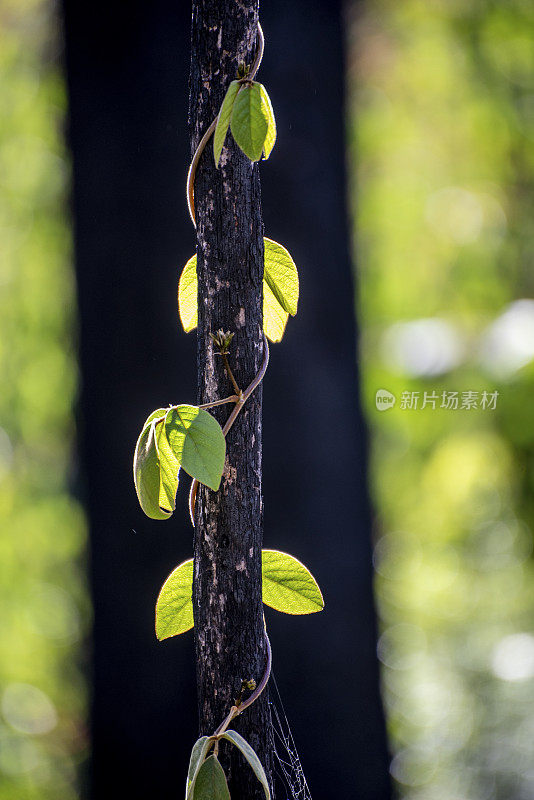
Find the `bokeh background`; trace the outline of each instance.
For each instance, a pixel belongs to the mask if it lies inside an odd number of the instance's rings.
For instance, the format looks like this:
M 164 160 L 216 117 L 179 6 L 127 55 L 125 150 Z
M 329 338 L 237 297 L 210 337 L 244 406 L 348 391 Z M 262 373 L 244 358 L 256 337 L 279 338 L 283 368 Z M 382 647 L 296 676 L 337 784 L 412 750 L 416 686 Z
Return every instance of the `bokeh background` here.
M 534 9 L 529 0 L 369 0 L 345 5 L 347 80 L 346 128 L 354 240 L 363 393 L 371 445 L 371 492 L 375 509 L 374 542 L 375 587 L 380 623 L 378 651 L 392 757 L 390 771 L 400 797 L 409 800 L 531 800 L 534 795 L 534 569 L 532 560 L 534 463 Z M 60 10 L 48 0 L 0 0 L 0 729 L 0 800 L 79 799 L 90 749 L 87 731 L 91 668 L 91 607 L 87 585 L 87 525 L 79 498 L 83 492 L 74 443 L 74 411 L 79 382 L 71 215 L 68 203 L 71 167 L 65 142 L 66 92 Z M 380 388 L 395 394 L 395 407 L 379 412 L 374 397 Z M 443 393 L 459 392 L 459 409 L 441 407 Z M 482 392 L 498 392 L 495 408 L 481 408 Z M 465 392 L 477 393 L 477 408 L 460 408 Z M 418 408 L 402 408 L 403 392 L 417 395 Z M 424 393 L 438 397 L 423 408 Z
M 412 800 L 527 800 L 534 797 L 534 572 L 532 559 L 534 464 L 534 5 L 524 1 L 376 0 L 350 12 L 350 138 L 356 250 L 359 256 L 359 315 L 362 328 L 361 351 L 367 417 L 372 433 L 372 490 L 376 511 L 375 548 L 376 588 L 382 631 L 378 647 L 393 758 L 390 770 L 402 797 Z M 376 411 L 376 390 L 387 389 L 398 398 L 394 409 Z M 459 391 L 459 410 L 440 408 L 443 394 Z M 481 409 L 482 392 L 499 392 L 495 410 Z M 478 408 L 461 409 L 462 392 L 478 392 Z M 418 393 L 418 409 L 401 408 L 403 392 Z M 425 392 L 439 395 L 435 406 L 422 407 Z
M 70 222 L 66 207 L 70 170 L 64 137 L 66 90 L 60 67 L 61 44 L 55 5 L 39 0 L 1 0 L 0 7 L 0 542 L 0 796 L 4 800 L 24 798 L 78 798 L 79 767 L 87 755 L 87 637 L 91 616 L 86 583 L 86 524 L 83 510 L 75 498 L 76 466 L 73 446 L 74 426 L 73 406 L 78 379 L 76 352 L 77 327 Z

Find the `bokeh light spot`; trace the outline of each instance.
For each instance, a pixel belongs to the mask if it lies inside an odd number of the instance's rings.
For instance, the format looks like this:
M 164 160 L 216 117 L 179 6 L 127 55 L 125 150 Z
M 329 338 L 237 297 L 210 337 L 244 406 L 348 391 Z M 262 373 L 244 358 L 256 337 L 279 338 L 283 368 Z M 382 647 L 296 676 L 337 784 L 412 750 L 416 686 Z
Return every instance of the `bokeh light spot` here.
M 22 733 L 36 735 L 48 733 L 56 727 L 57 721 L 57 713 L 51 701 L 43 691 L 32 685 L 20 683 L 12 683 L 6 687 L 2 695 L 1 708 L 5 720 L 16 730 Z

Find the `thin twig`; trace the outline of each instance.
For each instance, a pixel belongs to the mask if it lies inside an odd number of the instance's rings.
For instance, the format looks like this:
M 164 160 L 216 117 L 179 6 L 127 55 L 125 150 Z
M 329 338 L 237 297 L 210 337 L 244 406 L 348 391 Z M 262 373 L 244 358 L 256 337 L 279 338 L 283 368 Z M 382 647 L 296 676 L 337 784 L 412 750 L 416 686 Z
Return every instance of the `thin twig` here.
M 270 676 L 272 664 L 272 652 L 269 638 L 265 629 L 264 633 L 267 653 L 267 662 L 263 677 L 254 691 L 246 700 L 242 702 L 238 708 L 238 714 L 240 714 L 248 707 L 257 700 L 265 688 Z
M 232 410 L 228 419 L 223 428 L 223 434 L 226 436 L 235 421 L 247 399 L 261 382 L 267 369 L 269 361 L 269 348 L 267 338 L 264 332 L 262 332 L 264 349 L 262 365 L 256 376 L 246 389 L 237 400 L 235 406 Z M 189 499 L 189 509 L 191 522 L 193 526 L 195 525 L 194 514 L 197 493 L 199 483 L 197 479 L 193 479 L 190 490 Z
M 188 171 L 186 189 L 186 196 L 188 208 L 193 225 L 196 227 L 194 196 L 194 185 L 197 167 L 204 148 L 215 130 L 218 119 L 218 114 L 204 134 L 196 149 Z M 264 38 L 262 28 L 258 21 L 257 33 L 258 31 L 258 44 L 254 61 L 247 79 L 252 81 L 260 66 L 263 57 L 264 45 Z
M 227 356 L 226 352 L 220 352 L 221 356 L 223 360 L 224 365 L 230 379 L 233 385 L 237 395 L 240 397 L 241 391 L 236 381 L 230 366 Z
M 238 393 L 237 395 L 232 395 L 226 398 L 208 403 L 202 404 L 198 406 L 198 408 L 205 409 L 213 407 L 218 406 L 232 402 L 237 403 L 239 399 L 240 391 L 236 386 Z
M 267 653 L 267 661 L 265 670 L 262 679 L 252 694 L 243 702 L 239 706 L 233 705 L 229 713 L 225 719 L 214 732 L 213 736 L 220 736 L 225 732 L 234 718 L 238 716 L 247 708 L 255 702 L 264 690 L 270 676 L 272 664 L 272 652 L 269 638 L 266 631 L 264 631 L 265 641 Z

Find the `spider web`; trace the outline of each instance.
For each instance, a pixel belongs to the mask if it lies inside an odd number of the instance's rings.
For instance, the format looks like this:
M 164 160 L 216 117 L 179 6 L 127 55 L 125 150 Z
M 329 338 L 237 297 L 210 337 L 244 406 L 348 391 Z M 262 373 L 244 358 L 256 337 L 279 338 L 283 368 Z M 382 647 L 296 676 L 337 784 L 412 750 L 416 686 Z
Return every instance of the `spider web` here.
M 312 800 L 312 798 L 298 753 L 274 674 L 271 671 L 271 690 L 270 695 L 271 717 L 272 721 L 270 733 L 271 745 L 274 756 L 274 773 L 277 779 L 277 787 L 281 791 L 276 795 L 282 800 Z

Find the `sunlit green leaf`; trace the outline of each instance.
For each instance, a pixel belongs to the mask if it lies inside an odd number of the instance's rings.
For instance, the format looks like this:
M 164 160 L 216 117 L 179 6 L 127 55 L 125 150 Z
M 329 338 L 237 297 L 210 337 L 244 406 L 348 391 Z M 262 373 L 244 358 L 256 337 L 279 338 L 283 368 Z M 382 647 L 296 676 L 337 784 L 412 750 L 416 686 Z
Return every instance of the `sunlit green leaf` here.
M 261 784 L 265 792 L 267 800 L 270 800 L 270 790 L 268 781 L 263 767 L 257 755 L 251 746 L 240 734 L 233 730 L 227 730 L 221 737 L 233 743 L 239 749 L 250 765 Z
M 225 439 L 219 424 L 206 410 L 190 405 L 179 405 L 168 410 L 165 420 L 165 431 L 167 440 L 177 461 L 186 472 L 200 482 L 215 490 L 219 488 L 221 478 L 224 466 L 226 447 Z
M 233 106 L 231 121 L 231 128 L 232 134 L 237 144 L 252 161 L 258 161 L 261 157 L 263 151 L 269 124 L 264 104 L 262 100 L 261 84 L 253 83 L 249 85 L 244 85 L 243 89 L 239 92 Z
M 178 303 L 180 319 L 185 332 L 187 333 L 195 329 L 198 323 L 198 315 L 197 296 L 198 290 L 197 267 L 197 257 L 195 253 L 186 263 L 180 277 L 178 291 Z
M 173 636 L 179 635 L 191 629 L 194 625 L 192 599 L 193 563 L 193 559 L 189 559 L 174 569 L 165 581 L 160 591 L 156 604 L 156 636 L 160 641 Z
M 263 291 L 264 296 L 263 311 L 263 325 L 265 333 L 271 342 L 278 342 L 282 339 L 289 314 L 296 315 L 299 295 L 299 285 L 297 269 L 288 251 L 281 245 L 265 237 L 264 242 L 265 253 Z M 180 318 L 185 331 L 189 332 L 197 326 L 198 319 L 197 310 L 197 289 L 196 256 L 193 256 L 185 265 L 180 278 L 178 296 Z
M 294 316 L 297 312 L 299 293 L 299 284 L 297 268 L 287 249 L 278 243 L 268 238 L 264 238 L 265 255 L 264 260 L 264 280 L 270 289 L 283 310 Z
M 262 569 L 263 603 L 279 611 L 290 614 L 306 614 L 321 611 L 324 606 L 322 594 L 314 578 L 305 566 L 291 555 L 274 550 L 262 550 Z
M 179 475 L 180 465 L 173 452 L 166 438 L 166 425 L 162 422 L 157 424 L 155 432 L 156 446 L 159 462 L 160 475 L 159 502 L 160 508 L 170 513 L 174 512 L 179 479 Z
M 193 800 L 230 800 L 230 795 L 224 771 L 216 756 L 210 755 L 203 763 L 199 769 L 193 789 Z
M 236 79 L 230 83 L 219 112 L 216 128 L 214 134 L 213 144 L 215 164 L 218 167 L 221 154 L 229 125 L 234 103 L 241 84 Z
M 262 108 L 268 123 L 268 128 L 264 143 L 264 156 L 267 160 L 274 146 L 276 138 L 276 126 L 274 114 L 271 102 L 268 94 L 265 88 L 262 84 L 258 84 L 260 87 L 262 102 Z
M 285 328 L 289 316 L 280 305 L 265 280 L 263 281 L 263 293 L 264 297 L 263 306 L 263 325 L 264 331 L 269 340 L 274 343 L 280 342 L 284 334 Z
M 163 420 L 168 409 L 158 409 L 147 418 L 137 442 L 135 450 L 133 469 L 135 486 L 139 502 L 146 515 L 153 519 L 168 519 L 171 510 L 160 508 L 159 502 L 160 494 L 160 468 L 156 442 L 156 426 L 157 420 Z M 160 421 L 159 426 L 164 424 Z
M 192 749 L 189 765 L 186 786 L 186 800 L 190 800 L 196 779 L 201 766 L 212 743 L 209 736 L 203 736 L 196 741 Z
M 265 604 L 281 612 L 297 615 L 318 612 L 325 606 L 321 592 L 314 578 L 305 566 L 293 556 L 274 550 L 262 550 L 262 597 Z M 193 560 L 190 559 L 179 565 L 168 577 L 162 587 L 156 605 L 156 635 L 159 640 L 182 634 L 194 626 L 192 602 Z

